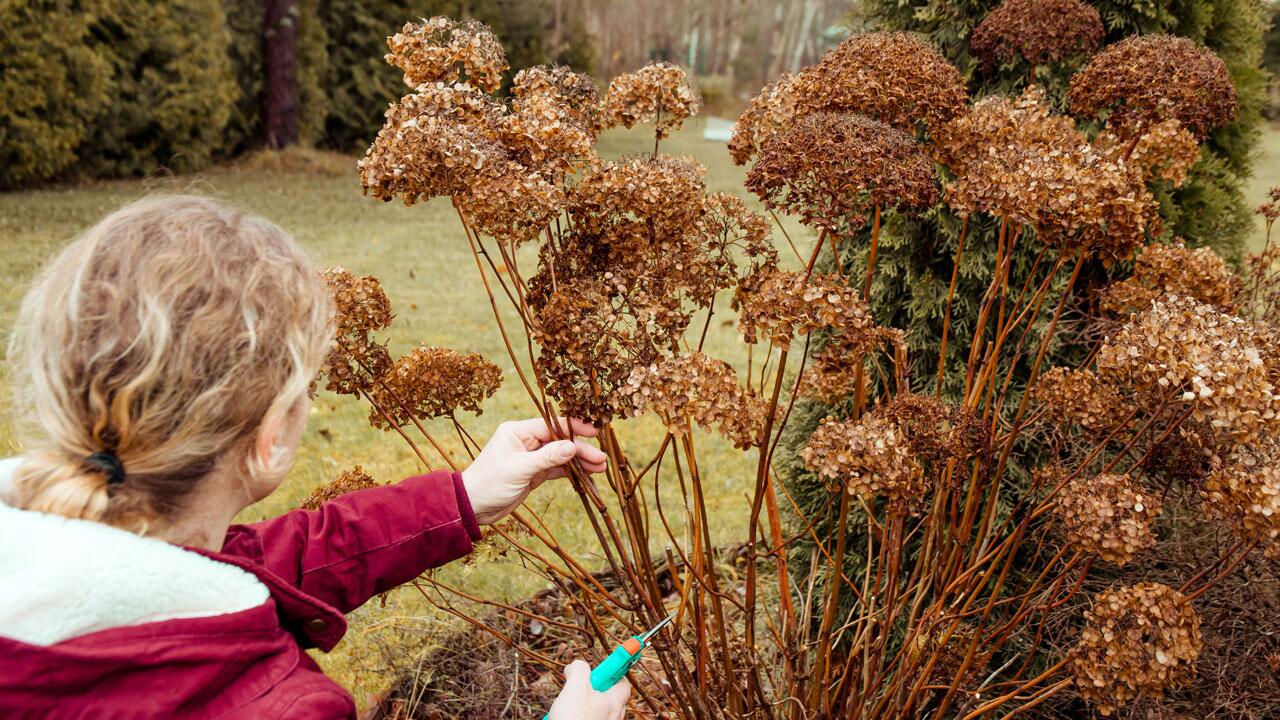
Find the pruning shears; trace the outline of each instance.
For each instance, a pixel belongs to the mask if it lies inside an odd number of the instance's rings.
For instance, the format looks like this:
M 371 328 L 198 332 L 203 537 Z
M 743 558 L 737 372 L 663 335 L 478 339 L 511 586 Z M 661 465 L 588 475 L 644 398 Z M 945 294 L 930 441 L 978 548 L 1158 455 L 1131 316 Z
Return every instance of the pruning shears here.
M 639 660 L 643 649 L 648 646 L 648 641 L 664 627 L 671 623 L 675 616 L 673 612 L 646 632 L 627 639 L 604 660 L 592 669 L 590 680 L 592 688 L 598 692 L 605 692 L 626 676 L 631 667 Z M 543 720 L 549 716 L 544 716 Z

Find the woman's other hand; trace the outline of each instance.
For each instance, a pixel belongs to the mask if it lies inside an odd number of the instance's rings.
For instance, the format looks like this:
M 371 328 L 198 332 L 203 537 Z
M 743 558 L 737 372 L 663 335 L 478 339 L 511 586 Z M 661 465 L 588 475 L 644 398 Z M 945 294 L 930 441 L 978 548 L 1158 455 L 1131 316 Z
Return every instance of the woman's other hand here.
M 462 472 L 463 483 L 479 524 L 492 524 L 506 516 L 523 502 L 531 491 L 547 480 L 566 475 L 566 465 L 576 459 L 588 473 L 602 472 L 606 465 L 606 455 L 596 447 L 582 440 L 556 440 L 542 418 L 502 423 L 472 464 Z M 598 429 L 581 420 L 556 418 L 562 437 L 595 437 Z
M 583 660 L 575 660 L 565 668 L 565 686 L 547 714 L 548 720 L 622 720 L 631 694 L 631 684 L 624 678 L 606 692 L 598 692 L 592 688 L 590 681 L 591 666 Z

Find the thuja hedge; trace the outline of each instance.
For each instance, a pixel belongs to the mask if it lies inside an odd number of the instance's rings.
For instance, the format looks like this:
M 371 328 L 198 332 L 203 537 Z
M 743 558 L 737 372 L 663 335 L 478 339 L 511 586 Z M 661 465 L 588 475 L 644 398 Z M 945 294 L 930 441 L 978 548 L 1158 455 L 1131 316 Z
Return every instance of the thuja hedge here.
M 77 176 L 108 177 L 196 169 L 216 159 L 241 153 L 256 143 L 260 124 L 262 8 L 259 0 L 11 0 L 0 5 L 0 189 Z M 386 38 L 409 19 L 440 14 L 475 17 L 499 30 L 514 70 L 555 59 L 580 66 L 591 58 L 589 38 L 581 28 L 572 28 L 562 48 L 546 48 L 547 0 L 298 0 L 294 20 L 299 26 L 298 95 L 300 141 L 347 151 L 367 144 L 384 121 L 380 110 L 407 92 L 399 72 L 382 61 Z
M 125 0 L 39 2 L 31 0 L 11 0 L 0 8 L 0 72 L 4 101 L 0 103 L 0 187 L 46 179 L 71 171 L 92 175 L 124 175 L 148 171 L 160 164 L 180 171 L 205 164 L 217 153 L 237 90 L 226 51 L 229 36 L 219 0 L 172 0 L 160 3 Z

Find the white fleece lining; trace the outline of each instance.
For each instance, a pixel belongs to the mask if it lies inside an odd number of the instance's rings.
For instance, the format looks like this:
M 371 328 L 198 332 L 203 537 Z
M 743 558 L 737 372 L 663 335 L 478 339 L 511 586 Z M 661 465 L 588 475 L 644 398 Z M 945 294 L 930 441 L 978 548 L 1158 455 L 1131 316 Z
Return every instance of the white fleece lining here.
M 0 501 L 0 635 L 35 645 L 46 646 L 101 630 L 181 618 L 206 617 L 243 611 L 263 604 L 270 595 L 265 585 L 250 573 L 238 567 L 207 558 L 160 540 L 147 538 L 103 524 L 13 508 Z M 0 460 L 0 499 L 4 498 L 11 474 L 21 459 Z

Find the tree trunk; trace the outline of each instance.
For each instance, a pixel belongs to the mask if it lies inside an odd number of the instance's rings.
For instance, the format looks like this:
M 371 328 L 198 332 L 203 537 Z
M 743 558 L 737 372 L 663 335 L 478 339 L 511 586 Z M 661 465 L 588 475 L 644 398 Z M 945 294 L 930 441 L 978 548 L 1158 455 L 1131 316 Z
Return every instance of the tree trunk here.
M 299 15 L 296 0 L 263 0 L 264 11 L 262 61 L 264 76 L 264 86 L 262 99 L 263 143 L 269 148 L 282 148 L 296 143 L 298 138 L 297 73 Z

